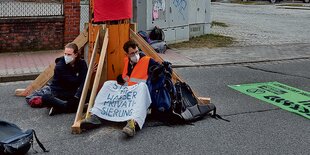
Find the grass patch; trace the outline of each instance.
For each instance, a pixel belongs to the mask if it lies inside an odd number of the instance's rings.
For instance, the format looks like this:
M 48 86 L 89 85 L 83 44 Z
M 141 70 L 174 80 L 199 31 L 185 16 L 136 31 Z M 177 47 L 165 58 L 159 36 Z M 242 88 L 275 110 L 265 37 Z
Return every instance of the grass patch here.
M 305 5 L 301 4 L 280 4 L 276 6 L 286 6 L 299 7 L 303 7 Z
M 211 27 L 215 26 L 224 27 L 228 27 L 228 25 L 222 22 L 212 21 L 211 26 Z
M 169 47 L 174 48 L 200 48 L 205 47 L 212 48 L 221 47 L 225 47 L 229 46 L 234 43 L 234 38 L 226 36 L 224 36 L 216 34 L 207 34 L 205 35 L 204 35 L 197 37 L 190 38 L 189 41 L 181 42 L 182 43 L 169 44 Z

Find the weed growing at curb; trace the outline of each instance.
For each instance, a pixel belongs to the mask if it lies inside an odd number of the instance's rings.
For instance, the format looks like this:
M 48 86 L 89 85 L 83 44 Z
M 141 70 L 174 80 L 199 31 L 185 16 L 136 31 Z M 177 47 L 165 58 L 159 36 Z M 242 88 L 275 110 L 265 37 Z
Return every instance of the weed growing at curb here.
M 190 38 L 189 41 L 181 42 L 182 43 L 169 44 L 168 46 L 171 48 L 200 48 L 204 47 L 211 48 L 222 47 L 226 47 L 231 45 L 235 42 L 233 37 L 226 36 L 215 34 L 207 34 L 205 35 L 204 35 L 197 37 Z
M 231 2 L 234 3 L 245 5 L 270 5 L 270 2 L 266 1 L 268 2 L 260 1 L 248 1 L 236 0 Z
M 224 27 L 228 27 L 228 25 L 222 22 L 214 21 L 212 21 L 211 26 L 211 28 L 214 26 Z
M 286 6 L 299 7 L 308 7 L 302 4 L 280 4 L 275 6 Z

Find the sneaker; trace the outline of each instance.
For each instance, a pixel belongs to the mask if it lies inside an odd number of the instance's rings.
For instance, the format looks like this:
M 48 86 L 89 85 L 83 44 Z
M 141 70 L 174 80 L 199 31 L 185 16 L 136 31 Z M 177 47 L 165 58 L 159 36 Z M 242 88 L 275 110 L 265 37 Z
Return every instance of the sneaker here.
M 100 117 L 99 119 L 96 115 L 91 115 L 90 117 L 85 119 L 81 121 L 80 128 L 83 130 L 88 130 L 92 129 L 97 128 L 100 126 L 101 126 L 102 122 L 100 121 Z
M 127 120 L 127 124 L 122 130 L 127 136 L 132 137 L 135 135 L 135 121 L 132 119 L 128 121 Z

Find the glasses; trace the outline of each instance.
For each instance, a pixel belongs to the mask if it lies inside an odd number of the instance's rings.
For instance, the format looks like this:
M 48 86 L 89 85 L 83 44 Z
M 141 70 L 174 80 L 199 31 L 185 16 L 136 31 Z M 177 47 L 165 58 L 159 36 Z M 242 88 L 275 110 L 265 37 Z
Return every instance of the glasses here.
M 134 51 L 136 52 L 128 53 L 129 56 L 133 56 L 138 53 L 139 53 L 139 50 Z

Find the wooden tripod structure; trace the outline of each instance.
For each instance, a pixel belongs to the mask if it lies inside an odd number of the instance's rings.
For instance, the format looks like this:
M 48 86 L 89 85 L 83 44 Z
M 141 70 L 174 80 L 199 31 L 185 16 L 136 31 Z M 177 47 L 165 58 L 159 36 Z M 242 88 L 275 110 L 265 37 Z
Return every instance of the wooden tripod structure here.
M 162 62 L 163 60 L 145 40 L 136 33 L 136 24 L 130 24 L 129 20 L 123 20 L 116 23 L 97 24 L 93 24 L 92 18 L 88 26 L 88 31 L 86 30 L 77 37 L 73 42 L 77 44 L 80 50 L 87 42 L 89 43 L 88 64 L 88 70 L 79 104 L 74 122 L 71 128 L 72 129 L 72 133 L 77 134 L 81 133 L 80 124 L 82 120 L 90 116 L 90 111 L 93 105 L 98 92 L 105 81 L 110 80 L 115 80 L 118 75 L 122 73 L 125 54 L 122 48 L 123 44 L 131 38 L 133 40 L 137 42 L 140 49 L 147 55 L 153 58 L 158 62 Z M 42 88 L 53 76 L 55 64 L 52 64 L 43 72 L 25 89 L 18 89 L 15 91 L 15 95 L 20 96 L 26 96 L 30 94 L 35 90 Z M 85 105 L 86 97 L 89 91 L 91 92 L 88 104 L 87 113 L 82 113 Z M 195 95 L 197 99 L 201 100 L 202 102 L 206 104 L 210 103 L 210 98 L 198 97 Z M 173 81 L 184 81 L 173 70 Z M 93 9 L 92 4 L 94 4 L 92 0 L 90 1 L 90 10 L 92 15 Z M 93 71 L 95 64 L 98 64 L 95 74 Z

